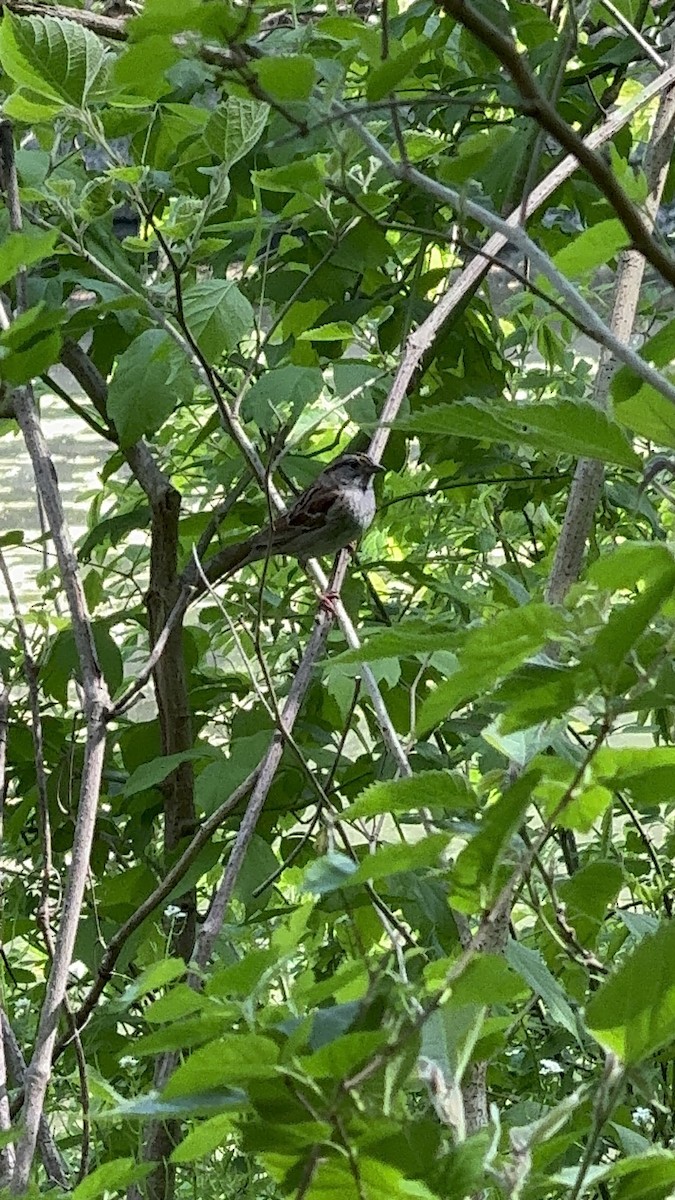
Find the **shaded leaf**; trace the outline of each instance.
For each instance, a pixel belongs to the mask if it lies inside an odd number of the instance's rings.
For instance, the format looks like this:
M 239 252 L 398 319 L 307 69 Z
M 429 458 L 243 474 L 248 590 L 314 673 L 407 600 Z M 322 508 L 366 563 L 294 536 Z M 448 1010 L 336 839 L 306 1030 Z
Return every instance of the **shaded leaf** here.
M 675 1038 L 675 973 L 672 966 L 675 961 L 675 921 L 663 922 L 654 935 L 645 937 L 609 978 L 603 982 L 586 1007 L 586 1025 L 597 1041 L 627 1063 L 636 1063 Z

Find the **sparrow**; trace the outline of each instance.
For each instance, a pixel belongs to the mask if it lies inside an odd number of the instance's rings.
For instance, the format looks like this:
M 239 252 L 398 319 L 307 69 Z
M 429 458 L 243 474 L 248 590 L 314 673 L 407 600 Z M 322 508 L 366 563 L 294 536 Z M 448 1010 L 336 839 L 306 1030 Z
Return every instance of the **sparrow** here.
M 333 554 L 360 538 L 372 522 L 377 508 L 373 485 L 375 475 L 385 469 L 365 454 L 345 454 L 328 464 L 309 487 L 298 496 L 290 508 L 271 525 L 267 525 L 244 541 L 226 547 L 211 558 L 204 566 L 208 580 L 215 581 L 250 563 L 279 554 L 294 557 L 301 561 Z

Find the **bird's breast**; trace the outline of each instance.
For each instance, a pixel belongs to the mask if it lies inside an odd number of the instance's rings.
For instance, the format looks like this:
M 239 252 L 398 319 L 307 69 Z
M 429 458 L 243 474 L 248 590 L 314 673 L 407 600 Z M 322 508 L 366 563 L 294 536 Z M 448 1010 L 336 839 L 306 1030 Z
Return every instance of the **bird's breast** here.
M 371 486 L 365 489 L 360 487 L 348 488 L 343 493 L 341 506 L 346 516 L 358 527 L 358 531 L 363 531 L 369 527 L 375 517 L 376 503 L 373 488 Z

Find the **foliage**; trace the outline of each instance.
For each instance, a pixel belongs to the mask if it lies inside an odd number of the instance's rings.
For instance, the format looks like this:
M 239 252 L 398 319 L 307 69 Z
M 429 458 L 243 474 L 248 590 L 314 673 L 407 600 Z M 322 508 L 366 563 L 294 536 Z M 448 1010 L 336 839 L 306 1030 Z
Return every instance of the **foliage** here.
M 392 171 L 364 144 L 360 122 L 401 162 L 500 214 L 516 209 L 561 156 L 538 129 L 496 56 L 429 0 L 398 6 L 282 10 L 201 0 L 146 0 L 138 13 L 107 27 L 76 6 L 72 18 L 3 12 L 0 39 L 4 111 L 14 124 L 23 231 L 1 212 L 0 283 L 20 311 L 15 275 L 29 267 L 26 304 L 0 336 L 0 377 L 8 390 L 32 382 L 104 439 L 98 489 L 79 502 L 87 527 L 76 548 L 97 657 L 113 704 L 129 697 L 110 719 L 89 874 L 45 1112 L 78 1200 L 136 1188 L 155 1195 L 376 1200 L 392 1197 L 668 1197 L 675 1183 L 672 791 L 675 784 L 672 499 L 640 483 L 649 440 L 665 451 L 675 446 L 671 401 L 624 366 L 613 377 L 613 408 L 593 398 L 595 367 L 564 304 L 513 258 L 451 313 L 429 344 L 388 434 L 377 521 L 362 543 L 341 593 L 362 644 L 332 627 L 292 731 L 279 740 L 280 714 L 316 625 L 316 589 L 301 564 L 276 558 L 220 580 L 216 554 L 269 520 L 275 482 L 288 500 L 340 449 L 367 449 L 413 335 L 484 239 L 477 221 Z M 89 744 L 78 627 L 66 614 L 52 542 L 4 527 L 1 548 L 12 573 L 16 543 L 44 554 L 23 642 L 15 614 L 4 608 L 0 672 L 10 694 L 3 837 L 3 1009 L 29 1061 L 51 964 L 46 924 L 58 935 Z M 657 70 L 598 2 L 584 8 L 575 40 L 553 6 L 515 1 L 478 7 L 512 33 L 569 126 L 589 133 L 612 102 L 627 103 Z M 608 200 L 577 171 L 528 222 L 528 233 L 594 307 L 606 312 L 609 282 L 629 237 Z M 576 458 L 586 454 L 606 465 L 587 569 L 558 606 L 547 597 Z M 613 137 L 610 163 L 618 182 L 641 205 L 647 192 L 642 166 L 656 99 Z M 646 359 L 667 372 L 674 354 L 663 282 L 648 272 L 636 320 Z M 236 841 L 248 818 L 253 772 L 277 743 L 280 761 L 249 841 Z M 233 890 L 206 961 L 190 962 L 229 860 Z M 188 598 L 149 688 L 129 693 L 184 588 Z M 668 40 L 669 6 L 619 3 L 654 46 Z M 166 1133 L 170 1169 L 159 1178 L 146 1161 L 151 1129 Z M 484 1063 L 489 1111 L 473 1117 Z M 392 728 L 388 731 L 366 683 L 377 682 Z M 3 446 L 11 447 L 17 426 L 6 409 Z M 33 670 L 41 717 L 30 710 Z

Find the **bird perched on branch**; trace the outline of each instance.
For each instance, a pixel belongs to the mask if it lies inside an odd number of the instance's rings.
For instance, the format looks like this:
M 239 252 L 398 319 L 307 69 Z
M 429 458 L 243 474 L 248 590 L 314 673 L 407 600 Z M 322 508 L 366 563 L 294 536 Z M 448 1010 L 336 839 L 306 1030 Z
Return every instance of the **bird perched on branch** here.
M 360 538 L 372 522 L 376 509 L 373 481 L 375 475 L 385 469 L 365 454 L 346 454 L 331 462 L 308 488 L 299 495 L 290 508 L 271 525 L 266 526 L 244 541 L 224 548 L 205 564 L 205 573 L 212 582 L 250 563 L 279 554 L 291 556 L 301 560 L 333 554 Z

